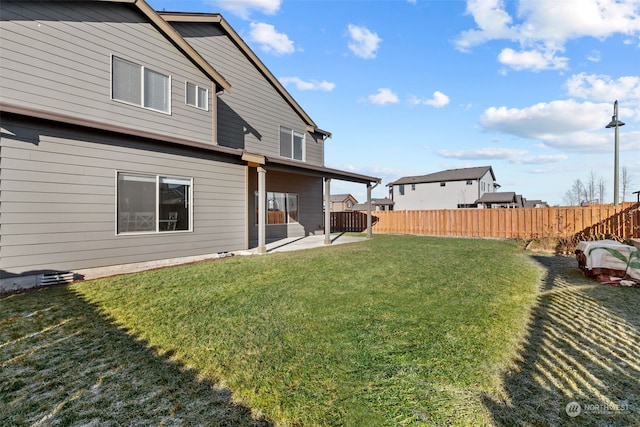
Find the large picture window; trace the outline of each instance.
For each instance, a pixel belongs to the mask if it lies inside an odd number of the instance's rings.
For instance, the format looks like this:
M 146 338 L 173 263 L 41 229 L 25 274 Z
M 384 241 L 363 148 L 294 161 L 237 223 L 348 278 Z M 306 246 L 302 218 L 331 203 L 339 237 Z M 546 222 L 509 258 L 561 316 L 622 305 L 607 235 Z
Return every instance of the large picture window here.
M 117 233 L 158 232 L 185 231 L 191 230 L 192 204 L 192 179 L 184 178 L 122 173 L 118 173 L 117 184 L 117 229 Z
M 167 113 L 170 113 L 170 77 L 137 64 L 122 59 L 114 56 L 112 59 L 112 99 L 122 101 L 147 108 Z
M 305 161 L 305 136 L 304 134 L 285 127 L 280 127 L 280 156 Z
M 298 194 L 287 193 L 267 192 L 266 197 L 267 198 L 266 203 L 267 210 L 266 215 L 266 225 L 280 224 L 298 223 Z M 258 223 L 258 195 L 256 192 L 256 223 Z

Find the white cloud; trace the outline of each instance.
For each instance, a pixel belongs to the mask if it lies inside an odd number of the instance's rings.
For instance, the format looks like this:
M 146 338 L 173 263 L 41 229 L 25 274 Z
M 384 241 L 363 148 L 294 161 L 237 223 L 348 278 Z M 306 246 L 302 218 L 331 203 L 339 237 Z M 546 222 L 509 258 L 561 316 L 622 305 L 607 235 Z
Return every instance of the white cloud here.
M 414 105 L 429 105 L 434 107 L 439 108 L 443 107 L 449 104 L 450 100 L 448 96 L 443 93 L 439 91 L 434 91 L 432 98 L 428 99 L 422 99 L 414 96 L 408 101 Z
M 568 156 L 560 154 L 558 155 L 542 155 L 536 156 L 530 155 L 528 150 L 494 147 L 486 147 L 475 150 L 457 150 L 453 151 L 447 150 L 438 150 L 436 154 L 446 158 L 452 158 L 460 160 L 505 160 L 512 164 L 545 164 L 561 162 L 568 159 Z
M 601 52 L 598 50 L 592 50 L 586 57 L 587 60 L 591 62 L 595 62 L 597 63 L 601 61 Z
M 577 102 L 573 100 L 547 102 L 541 103 L 525 108 L 490 107 L 482 114 L 480 124 L 486 131 L 499 132 L 522 138 L 539 140 L 546 146 L 568 151 L 601 152 L 607 152 L 611 150 L 611 134 L 605 131 L 605 126 L 609 122 L 612 111 L 612 103 Z M 630 150 L 640 150 L 640 132 L 628 131 L 621 140 L 621 149 Z
M 589 102 L 580 103 L 573 100 L 555 101 L 548 103 L 539 103 L 526 108 L 489 107 L 481 116 L 481 126 L 486 130 L 506 133 L 525 138 L 543 139 L 547 135 L 566 134 L 579 131 L 599 129 L 603 127 L 601 122 L 609 116 L 611 105 L 603 104 L 597 104 Z
M 466 13 L 473 16 L 478 29 L 464 31 L 455 43 L 459 50 L 466 51 L 475 46 L 494 39 L 509 39 L 514 38 L 518 33 L 511 28 L 512 18 L 504 9 L 504 3 L 500 0 L 468 0 Z
M 537 50 L 530 50 L 517 52 L 510 48 L 505 48 L 498 56 L 499 62 L 516 70 L 527 70 L 538 71 L 552 69 L 567 69 L 568 58 L 556 56 L 556 51 L 548 51 L 544 52 Z
M 351 40 L 348 44 L 349 49 L 357 56 L 364 59 L 370 59 L 375 58 L 377 50 L 382 40 L 377 34 L 372 32 L 364 26 L 360 26 L 349 24 L 348 27 L 349 36 Z
M 388 88 L 380 88 L 376 94 L 370 95 L 367 98 L 368 101 L 374 104 L 382 105 L 400 102 L 396 94 Z
M 640 76 L 622 76 L 615 80 L 609 76 L 581 73 L 571 76 L 566 83 L 567 91 L 570 96 L 599 101 L 611 101 L 616 99 L 640 102 Z
M 284 77 L 279 79 L 283 85 L 293 84 L 299 90 L 309 90 L 332 91 L 335 87 L 335 83 L 328 82 L 324 80 L 320 82 L 315 80 L 305 81 L 297 77 Z
M 207 0 L 205 2 L 213 5 L 218 8 L 228 11 L 244 19 L 248 19 L 252 11 L 256 11 L 270 15 L 275 14 L 279 9 L 281 4 L 281 0 Z
M 499 58 L 502 63 L 519 70 L 528 69 L 538 70 L 545 69 L 564 69 L 568 58 L 556 57 L 556 52 L 563 52 L 565 43 L 569 40 L 584 37 L 605 38 L 613 34 L 620 33 L 634 36 L 640 33 L 640 2 L 636 0 L 571 0 L 555 1 L 519 0 L 516 5 L 516 10 L 513 16 L 507 11 L 504 0 L 467 0 L 467 13 L 473 16 L 477 28 L 462 32 L 455 42 L 456 48 L 462 51 L 468 51 L 473 47 L 492 40 L 506 40 L 520 44 L 520 53 L 513 49 L 504 49 Z
M 294 43 L 290 40 L 286 34 L 277 32 L 274 26 L 266 23 L 250 23 L 250 40 L 260 44 L 261 49 L 266 52 L 278 55 L 289 54 L 295 51 Z

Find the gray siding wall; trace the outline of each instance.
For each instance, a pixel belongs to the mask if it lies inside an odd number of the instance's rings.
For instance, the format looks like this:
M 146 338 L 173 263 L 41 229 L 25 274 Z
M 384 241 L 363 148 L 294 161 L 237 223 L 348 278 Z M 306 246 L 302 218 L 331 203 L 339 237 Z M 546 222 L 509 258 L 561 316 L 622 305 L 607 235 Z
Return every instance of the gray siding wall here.
M 105 2 L 11 2 L 3 0 L 1 4 L 0 34 L 2 49 L 2 59 L 0 67 L 0 91 L 3 101 L 98 121 L 180 137 L 206 143 L 213 143 L 213 114 L 185 104 L 185 80 L 211 89 L 212 82 L 139 13 L 130 6 Z M 161 73 L 171 76 L 171 115 L 116 101 L 111 99 L 111 55 L 117 56 Z M 209 95 L 211 104 L 213 90 L 209 89 Z
M 313 135 L 306 131 L 306 124 L 269 82 L 222 30 L 218 25 L 211 23 L 173 23 L 174 28 L 219 72 L 233 85 L 231 91 L 218 97 L 218 143 L 225 146 L 244 149 L 248 151 L 269 156 L 280 156 L 279 129 L 281 125 L 306 134 L 306 163 L 324 166 L 324 141 L 320 138 L 314 139 Z
M 71 128 L 3 114 L 0 138 L 0 219 L 1 223 L 0 278 L 49 270 L 64 271 L 246 249 L 246 166 L 229 161 L 212 153 L 165 146 L 161 148 L 156 143 Z M 116 235 L 116 171 L 123 171 L 193 178 L 193 232 Z
M 323 233 L 323 182 L 322 178 L 291 174 L 277 171 L 266 171 L 266 192 L 294 193 L 298 195 L 299 211 L 299 223 L 282 225 L 278 224 L 266 225 L 266 239 L 270 241 L 290 237 L 299 237 Z M 250 214 L 248 218 L 249 240 L 255 244 L 258 239 L 256 219 L 256 213 L 255 195 L 258 191 L 257 184 L 257 173 L 255 168 L 249 168 L 248 202 Z

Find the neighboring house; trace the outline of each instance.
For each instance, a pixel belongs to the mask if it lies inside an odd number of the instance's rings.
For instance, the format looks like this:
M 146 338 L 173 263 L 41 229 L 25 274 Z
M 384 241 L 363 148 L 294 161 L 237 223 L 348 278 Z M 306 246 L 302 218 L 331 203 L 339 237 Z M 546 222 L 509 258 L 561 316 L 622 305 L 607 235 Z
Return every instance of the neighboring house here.
M 522 196 L 516 195 L 516 192 L 495 192 L 491 193 L 486 193 L 481 196 L 476 202 L 477 206 L 483 208 L 516 208 L 523 207 L 522 202 Z
M 350 194 L 339 194 L 335 195 L 330 195 L 330 208 L 332 212 L 336 212 L 353 211 L 355 205 L 359 202 Z
M 477 207 L 476 202 L 485 194 L 494 192 L 500 187 L 497 183 L 491 166 L 447 170 L 425 175 L 404 177 L 388 184 L 389 190 L 389 197 L 395 202 L 393 210 L 429 210 Z
M 3 169 L 0 184 L 0 287 L 30 286 L 37 277 L 47 278 L 57 273 L 163 260 L 187 260 L 212 254 L 252 248 L 264 253 L 267 240 L 329 232 L 323 212 L 333 178 L 372 186 L 380 179 L 324 167 L 324 142 L 331 134 L 319 128 L 219 14 L 159 14 L 143 1 L 1 1 L 0 42 L 3 51 L 0 66 L 0 161 Z
M 538 208 L 549 207 L 548 203 L 544 201 L 540 200 L 528 200 L 524 199 L 524 207 L 527 208 Z
M 372 210 L 379 211 L 389 211 L 393 210 L 394 206 L 393 200 L 386 198 L 372 198 L 371 201 Z M 353 207 L 353 211 L 367 211 L 368 207 L 366 203 L 359 203 Z

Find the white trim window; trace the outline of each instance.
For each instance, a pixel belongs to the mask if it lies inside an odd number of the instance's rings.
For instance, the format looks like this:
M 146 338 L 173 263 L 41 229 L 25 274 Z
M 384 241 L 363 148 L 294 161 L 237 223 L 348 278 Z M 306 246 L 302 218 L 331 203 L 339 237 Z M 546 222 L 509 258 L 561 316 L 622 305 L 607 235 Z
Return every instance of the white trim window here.
M 306 139 L 304 134 L 293 130 L 289 128 L 281 126 L 280 129 L 280 155 L 283 157 L 304 161 L 306 153 Z
M 192 194 L 193 182 L 192 178 L 172 177 L 131 173 L 117 172 L 117 221 L 116 228 L 118 234 L 131 233 L 145 233 L 183 231 L 192 231 Z
M 171 77 L 118 57 L 112 55 L 112 99 L 115 100 L 170 114 L 171 96 L 170 92 L 171 82 Z
M 208 89 L 204 87 L 199 86 L 189 82 L 185 82 L 185 104 L 204 110 L 208 111 Z

